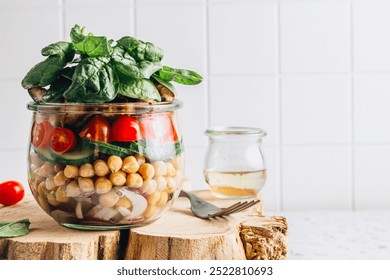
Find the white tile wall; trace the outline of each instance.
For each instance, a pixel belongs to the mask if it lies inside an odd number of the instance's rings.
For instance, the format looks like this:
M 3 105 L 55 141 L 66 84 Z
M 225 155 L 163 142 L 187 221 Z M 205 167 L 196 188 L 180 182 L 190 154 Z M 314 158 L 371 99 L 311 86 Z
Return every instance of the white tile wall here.
M 27 185 L 25 167 L 26 143 L 29 135 L 30 113 L 24 108 L 29 98 L 20 86 L 20 80 L 29 68 L 42 59 L 40 49 L 51 42 L 69 38 L 69 30 L 76 23 L 87 26 L 89 31 L 115 38 L 132 34 L 143 40 L 151 41 L 161 46 L 165 52 L 164 63 L 175 67 L 194 69 L 206 77 L 201 85 L 192 87 L 178 86 L 184 106 L 180 113 L 180 122 L 185 141 L 187 174 L 193 189 L 206 188 L 202 172 L 207 140 L 203 133 L 209 125 L 244 125 L 261 127 L 269 133 L 263 141 L 268 169 L 268 179 L 263 191 L 267 213 L 285 209 L 357 209 L 390 208 L 390 193 L 387 164 L 390 157 L 390 54 L 390 38 L 387 34 L 390 27 L 390 0 L 117 0 L 108 2 L 103 0 L 57 0 L 21 1 L 0 0 L 0 60 L 3 65 L 0 69 L 1 100 L 0 105 L 0 125 L 2 129 L 0 142 L 0 180 L 19 179 Z

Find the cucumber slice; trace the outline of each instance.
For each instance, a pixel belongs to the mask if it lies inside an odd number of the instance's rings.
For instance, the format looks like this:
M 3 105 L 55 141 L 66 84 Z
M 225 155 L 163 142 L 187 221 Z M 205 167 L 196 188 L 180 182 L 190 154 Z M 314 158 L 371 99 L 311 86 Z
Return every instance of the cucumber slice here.
M 94 147 L 83 145 L 81 150 L 75 150 L 73 151 L 60 154 L 50 149 L 50 154 L 56 163 L 59 163 L 65 165 L 81 165 L 93 161 L 95 157 L 95 152 L 93 148 Z
M 88 144 L 93 146 L 97 149 L 99 153 L 101 153 L 109 155 L 114 155 L 118 156 L 122 158 L 135 154 L 135 151 L 130 150 L 120 146 L 103 142 L 95 141 L 83 140 Z
M 34 150 L 40 158 L 44 161 L 51 162 L 51 163 L 55 163 L 55 161 L 51 154 L 49 150 L 49 148 L 34 148 Z

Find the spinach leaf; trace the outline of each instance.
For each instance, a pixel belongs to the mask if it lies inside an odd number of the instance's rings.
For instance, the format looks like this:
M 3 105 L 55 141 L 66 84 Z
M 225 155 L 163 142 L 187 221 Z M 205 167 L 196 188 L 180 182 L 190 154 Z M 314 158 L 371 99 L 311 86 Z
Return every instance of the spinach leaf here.
M 71 31 L 71 39 L 74 47 L 76 51 L 80 54 L 85 54 L 90 57 L 107 56 L 111 55 L 112 49 L 110 45 L 111 41 L 108 41 L 106 37 L 102 36 L 95 36 L 91 33 L 85 35 L 85 27 L 81 28 L 76 24 Z
M 12 222 L 0 223 L 0 238 L 8 238 L 22 236 L 28 233 L 30 223 L 28 219 L 24 219 L 16 222 Z
M 158 75 L 154 74 L 152 77 L 155 81 L 169 89 L 170 91 L 176 95 L 177 93 L 176 89 L 173 85 L 173 84 L 160 78 Z
M 146 79 L 141 79 L 137 80 L 133 80 L 126 83 L 120 83 L 118 89 L 119 94 L 132 98 L 136 99 L 145 100 L 150 100 L 161 101 L 161 97 L 158 91 L 154 85 L 150 80 Z
M 60 76 L 61 76 L 69 80 L 72 80 L 72 77 L 74 73 L 76 66 L 72 66 L 74 67 L 66 67 L 60 72 Z
M 86 58 L 81 61 L 76 68 L 72 78 L 72 85 L 65 91 L 64 96 L 67 102 L 96 103 L 101 103 L 108 102 L 114 99 L 117 94 L 116 87 L 117 81 L 110 63 L 110 59 L 106 57 L 100 57 L 96 58 L 90 57 L 92 58 Z
M 76 24 L 71 30 L 70 35 L 71 41 L 74 43 L 79 43 L 83 41 L 87 35 L 88 34 L 85 34 L 86 27 L 80 27 L 80 26 Z
M 145 61 L 138 62 L 122 47 L 115 47 L 112 54 L 111 58 L 113 63 L 115 67 L 116 72 L 120 72 L 120 77 L 124 76 L 130 78 L 136 79 L 140 79 L 144 78 L 149 79 L 152 74 L 161 69 L 161 63 L 157 62 Z
M 50 84 L 55 81 L 63 67 L 74 58 L 75 52 L 73 47 L 71 43 L 65 42 L 57 42 L 46 47 L 42 49 L 42 55 L 48 56 L 48 58 L 34 66 L 26 75 L 23 79 L 21 83 L 23 87 L 27 89 L 38 86 L 40 87 L 44 87 Z
M 144 42 L 133 37 L 125 36 L 118 40 L 117 43 L 118 45 L 123 47 L 136 61 L 143 61 L 145 60 L 153 62 L 160 62 L 163 57 L 163 50 L 152 43 L 148 42 Z
M 65 91 L 69 88 L 72 83 L 72 81 L 67 78 L 63 76 L 60 76 L 57 80 L 53 82 L 45 95 L 43 96 L 42 101 L 51 103 L 55 102 L 59 102 L 63 100 L 63 95 Z
M 203 79 L 204 78 L 194 71 L 182 69 L 175 69 L 167 66 L 163 66 L 162 69 L 157 72 L 154 76 L 155 77 L 157 76 L 163 80 L 168 82 L 170 81 L 174 81 L 181 84 L 188 85 L 195 85 L 200 83 Z

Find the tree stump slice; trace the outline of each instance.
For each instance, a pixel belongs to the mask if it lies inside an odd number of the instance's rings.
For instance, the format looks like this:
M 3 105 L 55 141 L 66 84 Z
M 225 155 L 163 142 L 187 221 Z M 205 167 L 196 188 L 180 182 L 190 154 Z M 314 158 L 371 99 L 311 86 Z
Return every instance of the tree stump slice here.
M 14 221 L 29 218 L 31 223 L 29 234 L 20 237 L 0 239 L 0 259 L 27 260 L 88 260 L 137 259 L 162 260 L 185 259 L 201 260 L 224 259 L 285 259 L 287 254 L 287 223 L 283 217 L 262 217 L 262 203 L 246 211 L 223 218 L 219 218 L 212 220 L 204 220 L 194 217 L 190 209 L 189 199 L 183 198 L 178 198 L 171 209 L 158 220 L 147 226 L 120 231 L 83 231 L 65 228 L 57 223 L 39 207 L 32 196 L 26 196 L 23 201 L 13 206 L 0 208 L 0 222 Z M 235 201 L 215 199 L 208 191 L 197 191 L 196 194 L 210 201 L 220 207 L 226 207 Z
M 267 259 L 286 259 L 287 253 L 287 223 L 284 217 L 267 217 L 261 216 L 263 205 L 259 205 L 244 212 L 234 214 L 227 217 L 208 220 L 198 219 L 191 213 L 189 200 L 185 198 L 178 198 L 168 213 L 164 215 L 157 221 L 149 225 L 131 230 L 125 256 L 126 259 L 154 259 L 187 260 L 213 260 L 217 259 L 224 260 Z M 199 191 L 194 193 L 220 207 L 226 207 L 236 202 L 231 200 L 222 200 L 212 197 L 208 191 Z
M 24 200 L 16 205 L 7 207 L 0 209 L 0 221 L 4 222 L 20 220 L 26 218 L 30 218 L 30 230 L 27 235 L 14 238 L 10 238 L 0 239 L 0 259 L 21 260 L 109 260 L 116 259 L 119 248 L 119 231 L 82 231 L 69 229 L 60 225 L 55 221 L 40 208 L 32 196 L 26 196 Z

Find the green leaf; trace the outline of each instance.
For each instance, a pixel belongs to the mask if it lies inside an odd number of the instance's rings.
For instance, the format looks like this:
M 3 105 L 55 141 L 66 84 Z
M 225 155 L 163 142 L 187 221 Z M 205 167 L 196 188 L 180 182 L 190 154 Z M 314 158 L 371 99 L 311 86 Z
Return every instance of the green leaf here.
M 76 68 L 72 80 L 72 84 L 64 94 L 64 96 L 67 102 L 96 103 L 101 103 L 108 102 L 114 99 L 117 95 L 116 86 L 117 82 L 112 68 L 110 64 L 110 59 L 106 57 L 101 57 L 97 58 L 86 58 L 81 61 Z
M 150 100 L 161 101 L 161 97 L 158 91 L 154 85 L 150 80 L 145 79 L 141 79 L 139 80 L 134 80 L 130 81 L 127 83 L 120 83 L 119 86 L 118 91 L 121 95 L 136 99 L 145 100 Z
M 127 36 L 117 41 L 118 45 L 123 47 L 136 61 L 143 61 L 145 60 L 153 62 L 160 62 L 163 57 L 163 50 L 152 43 L 148 42 L 144 42 L 133 37 Z
M 83 41 L 87 35 L 85 32 L 86 27 L 81 27 L 77 24 L 71 29 L 70 36 L 72 42 L 77 44 Z
M 172 92 L 176 95 L 177 95 L 177 93 L 176 89 L 173 85 L 173 84 L 160 78 L 158 75 L 155 74 L 151 77 L 160 84 L 166 87 Z
M 157 76 L 163 80 L 168 82 L 171 81 L 186 85 L 195 85 L 200 83 L 203 79 L 203 77 L 194 71 L 182 69 L 175 69 L 167 66 L 163 66 L 162 69 L 157 72 L 155 76 Z
M 66 67 L 60 72 L 60 76 L 61 76 L 69 80 L 73 80 L 72 79 L 76 66 L 72 66 L 74 67 Z
M 0 223 L 0 238 L 8 238 L 22 236 L 27 234 L 29 230 L 29 227 L 30 223 L 28 219 L 24 219 L 16 222 L 12 222 Z
M 145 61 L 138 62 L 122 47 L 115 47 L 112 54 L 111 58 L 114 65 L 117 73 L 119 72 L 121 77 L 135 79 L 143 79 L 141 78 L 149 79 L 151 75 L 162 68 L 161 63 L 157 62 Z
M 69 88 L 72 83 L 72 81 L 68 79 L 63 76 L 60 76 L 57 80 L 52 83 L 49 88 L 47 93 L 43 96 L 42 101 L 50 103 L 59 102 L 63 99 L 64 92 Z
M 108 56 L 112 53 L 112 49 L 110 45 L 111 41 L 108 41 L 106 37 L 102 36 L 95 36 L 91 33 L 85 35 L 85 27 L 81 28 L 80 26 L 76 25 L 71 29 L 71 39 L 74 47 L 76 51 L 80 54 L 85 54 L 91 57 Z
M 34 87 L 44 87 L 50 84 L 55 81 L 59 74 L 59 73 L 68 62 L 72 61 L 75 53 L 72 44 L 65 42 L 57 42 L 46 47 L 42 49 L 42 54 L 49 57 L 43 61 L 34 66 L 26 75 L 23 79 L 21 83 L 24 88 L 28 89 Z

